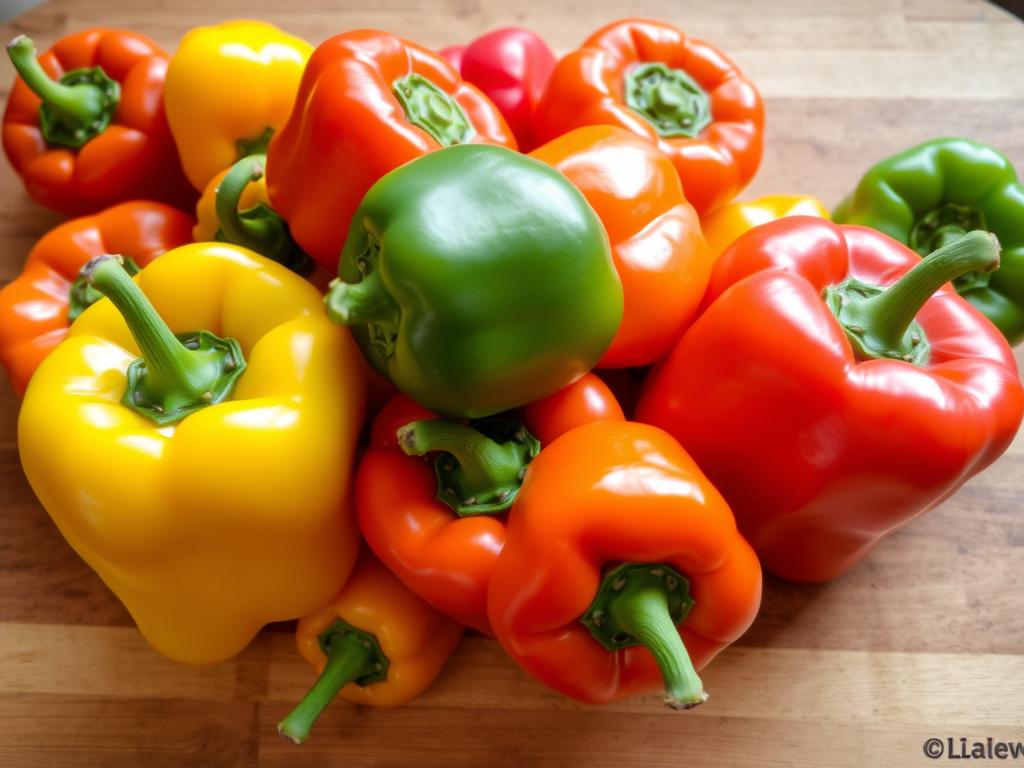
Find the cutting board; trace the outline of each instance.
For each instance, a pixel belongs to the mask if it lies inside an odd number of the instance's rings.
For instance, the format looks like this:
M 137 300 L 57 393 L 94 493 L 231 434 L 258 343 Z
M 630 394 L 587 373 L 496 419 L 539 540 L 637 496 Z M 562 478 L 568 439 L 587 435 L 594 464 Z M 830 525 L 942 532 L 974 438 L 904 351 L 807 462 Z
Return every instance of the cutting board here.
M 704 673 L 711 701 L 690 713 L 668 712 L 655 695 L 601 708 L 578 705 L 546 690 L 521 673 L 493 641 L 469 635 L 433 688 L 409 705 L 393 711 L 359 709 L 338 701 L 327 710 L 308 745 L 298 749 L 277 737 L 274 726 L 313 679 L 285 627 L 268 629 L 235 661 L 196 669 L 164 661 L 143 643 L 122 607 L 65 544 L 22 478 L 16 447 L 17 400 L 3 384 L 0 412 L 0 766 L 56 766 L 373 766 L 658 767 L 719 768 L 925 766 L 925 741 L 1024 741 L 1024 438 L 1019 438 L 1001 460 L 939 508 L 890 538 L 850 575 L 827 586 L 798 586 L 767 578 L 762 612 L 752 629 Z M 369 4 L 320 0 L 148 0 L 54 0 L 0 28 L 0 38 L 29 32 L 44 49 L 62 34 L 98 25 L 134 28 L 171 50 L 187 28 L 242 16 L 264 18 L 314 42 L 348 28 L 374 25 L 436 47 L 465 40 L 500 25 L 517 24 L 535 28 L 563 53 L 601 24 L 628 13 L 668 20 L 728 50 L 761 88 L 767 100 L 768 128 L 766 158 L 747 196 L 783 192 L 813 193 L 832 206 L 871 162 L 936 135 L 963 134 L 996 145 L 1024 169 L 1024 25 L 994 6 L 975 0 L 787 0 L 783 2 L 570 0 L 378 0 Z M 59 218 L 29 201 L 7 165 L 0 168 L 0 280 L 15 276 L 30 246 Z M 4 97 L 13 75 L 6 60 L 0 67 Z

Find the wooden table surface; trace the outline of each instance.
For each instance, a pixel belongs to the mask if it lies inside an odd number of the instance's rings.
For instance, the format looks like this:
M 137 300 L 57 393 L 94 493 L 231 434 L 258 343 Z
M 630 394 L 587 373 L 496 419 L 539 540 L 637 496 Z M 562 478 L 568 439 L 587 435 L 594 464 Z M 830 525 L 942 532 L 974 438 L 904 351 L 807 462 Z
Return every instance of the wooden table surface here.
M 653 696 L 602 708 L 581 707 L 546 690 L 519 671 L 492 641 L 469 636 L 431 691 L 396 711 L 357 709 L 339 701 L 326 712 L 308 745 L 299 750 L 277 737 L 273 726 L 311 682 L 311 672 L 294 651 L 289 632 L 265 631 L 236 661 L 194 669 L 162 660 L 142 642 L 121 605 L 65 544 L 21 476 L 16 444 L 16 400 L 4 384 L 0 402 L 0 761 L 3 766 L 426 766 L 721 766 L 929 766 L 921 748 L 926 738 L 1024 741 L 1024 437 L 998 463 L 943 506 L 883 543 L 866 562 L 837 584 L 798 587 L 767 578 L 762 613 L 750 632 L 706 671 L 710 703 L 686 714 L 666 711 Z M 63 34 L 98 24 L 138 29 L 172 50 L 186 28 L 241 16 L 262 17 L 314 42 L 353 26 L 378 26 L 437 47 L 507 24 L 530 25 L 562 52 L 579 43 L 591 30 L 625 12 L 667 19 L 731 52 L 767 96 L 768 138 L 764 163 L 748 194 L 804 191 L 833 205 L 870 162 L 937 135 L 961 134 L 994 144 L 1024 169 L 1024 25 L 997 8 L 976 0 L 787 0 L 780 2 L 638 0 L 625 6 L 612 0 L 381 0 L 360 4 L 335 0 L 54 0 L 0 28 L 0 38 L 29 32 L 43 49 Z M 28 201 L 6 164 L 0 174 L 0 280 L 13 278 L 32 243 L 59 218 Z M 6 90 L 13 74 L 5 61 L 0 80 Z

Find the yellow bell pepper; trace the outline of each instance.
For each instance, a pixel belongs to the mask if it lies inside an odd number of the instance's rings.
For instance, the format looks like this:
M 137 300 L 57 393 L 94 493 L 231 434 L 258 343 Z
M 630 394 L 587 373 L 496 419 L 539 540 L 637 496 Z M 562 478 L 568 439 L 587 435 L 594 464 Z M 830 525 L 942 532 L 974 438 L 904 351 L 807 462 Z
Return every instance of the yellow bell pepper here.
M 299 745 L 305 741 L 314 722 L 336 695 L 352 703 L 381 707 L 397 706 L 419 694 L 433 682 L 454 650 L 463 632 L 462 626 L 434 609 L 412 592 L 368 550 L 364 549 L 350 578 L 337 596 L 317 611 L 300 619 L 296 628 L 296 642 L 299 652 L 316 670 L 319 677 L 303 700 L 278 725 L 279 734 Z
M 305 65 L 313 50 L 311 45 L 265 22 L 246 20 L 237 20 L 194 29 L 185 35 L 168 68 L 164 89 L 166 115 L 186 176 L 197 190 L 203 190 L 212 177 L 246 155 L 264 152 L 272 133 L 286 121 L 291 111 Z
M 747 201 L 736 201 L 716 210 L 702 222 L 702 228 L 712 259 L 716 259 L 739 237 L 756 226 L 785 217 L 798 215 L 811 216 L 828 219 L 830 214 L 823 204 L 814 197 L 803 195 L 770 195 Z
M 111 300 L 96 301 L 72 326 L 68 337 L 43 361 L 27 388 L 17 428 L 21 460 L 32 488 L 68 542 L 120 598 L 153 648 L 175 660 L 197 663 L 220 661 L 240 652 L 264 623 L 304 616 L 333 598 L 348 577 L 358 553 L 358 532 L 349 498 L 351 468 L 365 403 L 361 356 L 349 334 L 327 319 L 319 291 L 279 265 L 232 245 L 200 243 L 174 249 L 144 268 L 133 283 L 116 257 L 100 256 L 85 266 L 82 275 Z

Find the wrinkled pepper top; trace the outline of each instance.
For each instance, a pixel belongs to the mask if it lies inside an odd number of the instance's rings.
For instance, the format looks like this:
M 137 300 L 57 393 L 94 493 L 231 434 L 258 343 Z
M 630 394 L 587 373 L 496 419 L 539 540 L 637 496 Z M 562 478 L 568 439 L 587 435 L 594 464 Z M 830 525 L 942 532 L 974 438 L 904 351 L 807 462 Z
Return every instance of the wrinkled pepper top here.
M 866 172 L 855 188 L 837 207 L 832 216 L 837 223 L 870 226 L 905 244 L 923 256 L 974 228 L 991 232 L 998 237 L 1001 248 L 999 269 L 991 273 L 975 272 L 956 278 L 954 288 L 994 323 L 1012 345 L 1024 341 L 1024 188 L 1012 163 L 995 148 L 962 138 L 944 138 L 926 142 L 882 160 Z
M 687 198 L 701 216 L 733 198 L 751 181 L 759 166 L 763 151 L 764 107 L 757 88 L 723 52 L 665 22 L 624 18 L 595 31 L 580 48 L 564 56 L 554 69 L 546 91 L 535 112 L 535 126 L 539 140 L 547 141 L 580 126 L 605 124 L 622 127 L 652 142 L 674 162 Z

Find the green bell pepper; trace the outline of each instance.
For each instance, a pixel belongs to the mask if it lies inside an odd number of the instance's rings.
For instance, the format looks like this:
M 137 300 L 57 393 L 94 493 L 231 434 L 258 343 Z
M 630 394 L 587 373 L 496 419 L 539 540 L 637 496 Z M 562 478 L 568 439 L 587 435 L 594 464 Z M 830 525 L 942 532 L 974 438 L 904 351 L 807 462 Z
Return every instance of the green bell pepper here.
M 510 150 L 490 145 L 454 145 L 415 159 L 382 177 L 367 193 L 355 215 L 339 261 L 339 276 L 327 296 L 328 313 L 336 322 L 350 326 L 370 365 L 424 407 L 449 417 L 480 418 L 534 401 L 568 385 L 592 368 L 610 344 L 622 319 L 623 293 L 601 221 L 575 186 L 549 165 Z
M 865 225 L 881 231 L 906 244 L 924 257 L 971 230 L 982 229 L 994 233 L 1002 244 L 1001 267 L 992 273 L 973 272 L 954 280 L 954 288 L 998 327 L 1012 345 L 1024 340 L 1024 189 L 1010 160 L 991 147 L 967 139 L 943 138 L 921 144 L 879 162 L 864 175 L 855 189 L 834 211 L 833 219 L 836 223 Z

